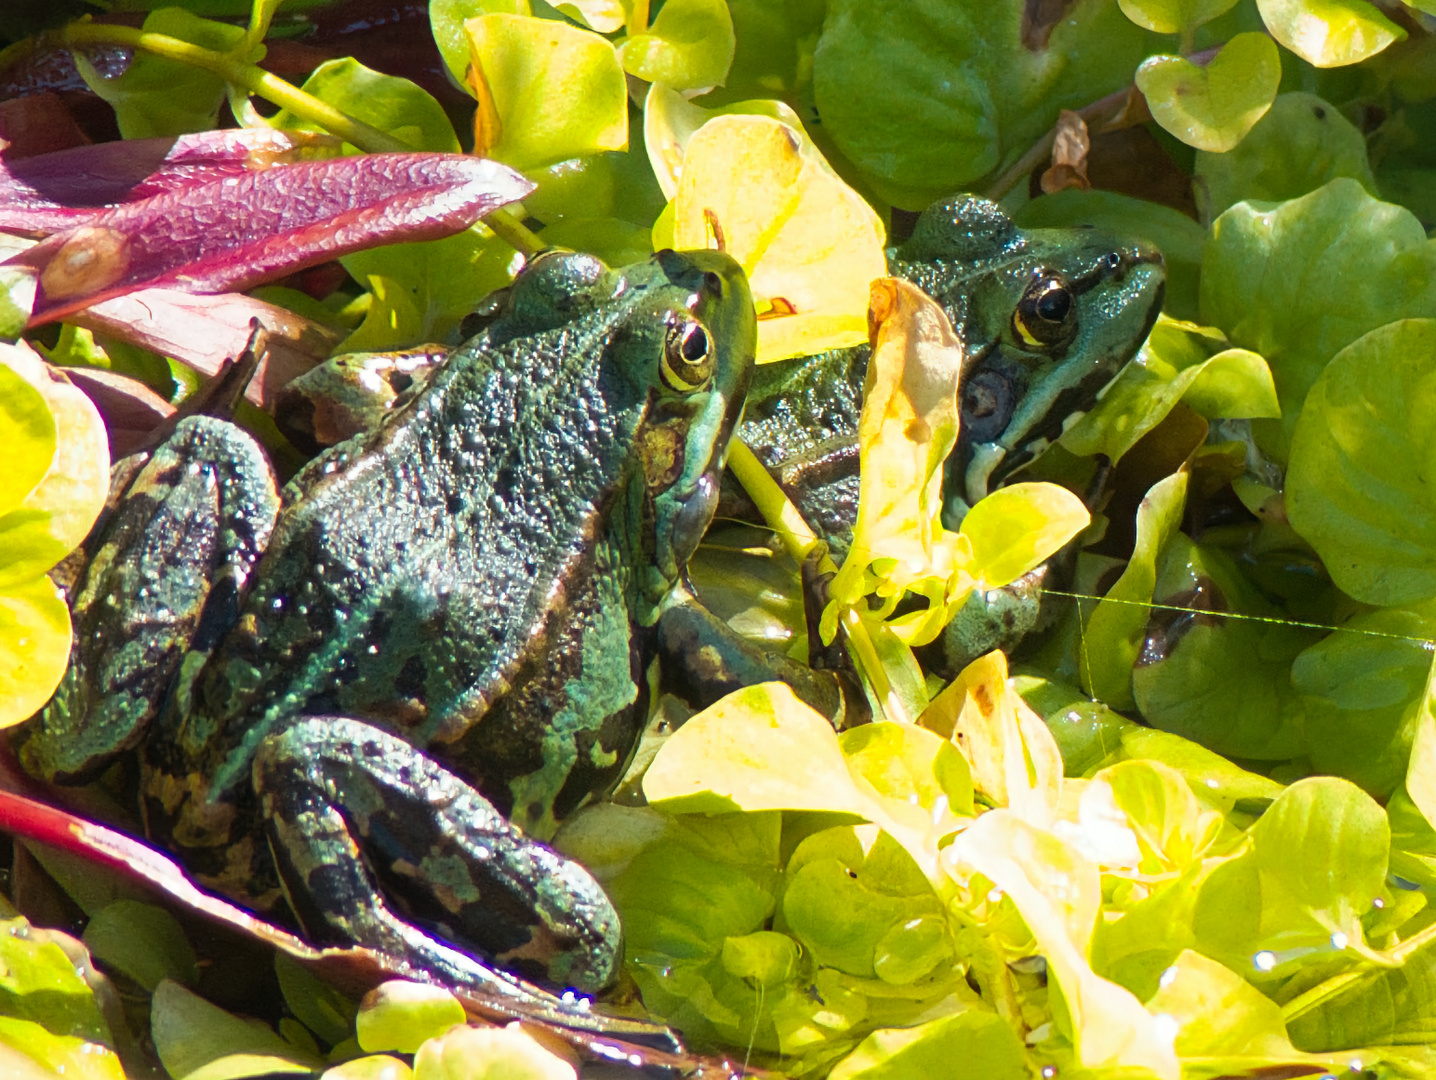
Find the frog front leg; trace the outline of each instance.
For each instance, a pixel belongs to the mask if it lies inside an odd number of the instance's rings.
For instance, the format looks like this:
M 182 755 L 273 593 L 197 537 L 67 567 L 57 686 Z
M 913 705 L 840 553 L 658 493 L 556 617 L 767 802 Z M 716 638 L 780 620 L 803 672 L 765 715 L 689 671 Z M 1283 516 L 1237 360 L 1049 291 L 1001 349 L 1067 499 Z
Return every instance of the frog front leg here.
M 396 736 L 356 719 L 322 717 L 305 719 L 262 742 L 253 766 L 253 781 L 263 809 L 271 848 L 292 909 L 310 937 L 364 944 L 468 984 L 503 985 L 506 979 L 469 955 L 469 950 L 545 985 L 593 993 L 607 986 L 617 974 L 621 952 L 621 922 L 601 887 L 581 866 L 523 835 L 474 789 Z

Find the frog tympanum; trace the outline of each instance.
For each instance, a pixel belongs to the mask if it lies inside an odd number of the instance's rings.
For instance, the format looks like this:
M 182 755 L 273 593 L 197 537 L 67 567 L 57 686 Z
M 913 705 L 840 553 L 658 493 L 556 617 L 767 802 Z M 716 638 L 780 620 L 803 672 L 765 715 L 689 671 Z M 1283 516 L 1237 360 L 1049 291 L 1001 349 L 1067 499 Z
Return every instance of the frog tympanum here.
M 645 263 L 614 271 L 590 256 L 554 252 L 534 259 L 503 297 L 484 329 L 373 429 L 327 450 L 278 494 L 260 448 L 236 426 L 207 416 L 184 418 L 136 473 L 105 527 L 90 540 L 90 564 L 72 594 L 77 639 L 70 672 L 50 705 L 19 738 L 19 758 L 33 774 L 52 780 L 84 781 L 129 750 L 137 750 L 145 826 L 208 884 L 263 911 L 283 896 L 312 938 L 364 943 L 470 984 L 505 986 L 471 951 L 550 986 L 597 990 L 617 974 L 619 922 L 601 887 L 580 867 L 542 845 L 562 818 L 621 777 L 646 719 L 658 611 L 712 517 L 730 435 L 741 413 L 756 342 L 754 309 L 744 275 L 726 254 L 660 252 Z

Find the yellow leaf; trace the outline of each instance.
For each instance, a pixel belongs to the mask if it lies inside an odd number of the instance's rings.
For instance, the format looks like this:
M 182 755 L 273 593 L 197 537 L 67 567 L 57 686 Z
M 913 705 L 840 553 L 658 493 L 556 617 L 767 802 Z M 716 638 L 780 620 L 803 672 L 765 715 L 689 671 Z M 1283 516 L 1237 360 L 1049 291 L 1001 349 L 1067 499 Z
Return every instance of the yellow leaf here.
M 627 149 L 627 102 L 626 80 L 611 43 L 597 34 L 563 22 L 515 14 L 494 13 L 467 20 L 463 27 L 470 46 L 472 72 L 469 81 L 480 103 L 477 140 L 487 155 L 523 171 L 599 151 Z
M 749 114 L 712 117 L 688 139 L 675 198 L 674 243 L 679 248 L 721 247 L 744 267 L 760 312 L 757 360 L 761 363 L 859 344 L 868 337 L 865 314 L 870 281 L 886 274 L 883 224 L 870 206 L 838 177 L 803 132 L 777 119 Z
M 889 616 L 907 591 L 926 597 L 927 607 L 893 620 L 889 625 L 908 645 L 932 641 L 970 588 L 970 548 L 962 535 L 944 532 L 940 521 L 943 463 L 956 444 L 959 429 L 958 390 L 964 351 L 943 309 L 919 289 L 902 279 L 883 278 L 871 284 L 868 323 L 873 354 L 868 367 L 859 432 L 861 459 L 858 520 L 848 558 L 830 587 L 831 605 L 824 618 L 835 621 L 837 607 L 856 604 L 870 591 L 887 600 L 881 616 Z
M 996 650 L 970 663 L 932 702 L 919 719 L 920 725 L 952 740 L 968 761 L 975 788 L 996 805 L 1009 807 L 1022 820 L 1043 828 L 1051 825 L 1060 800 L 1063 771 L 1062 757 L 1050 730 L 1009 684 L 1006 657 Z

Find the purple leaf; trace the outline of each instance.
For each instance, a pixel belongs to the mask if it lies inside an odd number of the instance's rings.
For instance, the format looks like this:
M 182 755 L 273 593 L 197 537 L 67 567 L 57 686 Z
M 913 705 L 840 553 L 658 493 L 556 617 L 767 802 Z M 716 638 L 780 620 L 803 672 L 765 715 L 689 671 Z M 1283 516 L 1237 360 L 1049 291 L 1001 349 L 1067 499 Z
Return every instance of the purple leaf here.
M 0 230 L 39 236 L 76 226 L 105 208 L 306 159 L 337 155 L 341 142 L 336 137 L 321 134 L 254 129 L 213 131 L 170 138 L 115 141 L 0 162 Z
M 39 271 L 39 286 L 30 326 L 52 321 L 100 301 L 142 288 L 169 287 L 199 294 L 243 289 L 347 253 L 384 244 L 438 239 L 464 230 L 489 211 L 525 196 L 534 186 L 515 171 L 491 161 L 457 154 L 402 153 L 380 154 L 297 163 L 198 184 L 109 208 L 13 257 L 9 262 Z

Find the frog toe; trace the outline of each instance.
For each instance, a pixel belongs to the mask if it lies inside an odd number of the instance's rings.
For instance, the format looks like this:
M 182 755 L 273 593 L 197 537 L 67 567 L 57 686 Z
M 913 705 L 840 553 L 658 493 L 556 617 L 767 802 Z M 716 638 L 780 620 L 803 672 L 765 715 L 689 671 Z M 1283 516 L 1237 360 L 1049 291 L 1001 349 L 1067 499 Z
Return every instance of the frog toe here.
M 462 950 L 475 952 L 498 966 L 553 988 L 596 992 L 617 975 L 621 937 L 619 919 L 599 884 L 581 866 L 523 835 L 474 789 L 396 736 L 354 719 L 324 717 L 307 719 L 261 743 L 254 765 L 254 783 L 262 802 L 275 859 L 296 916 L 311 936 L 366 944 L 451 974 L 464 967 Z

